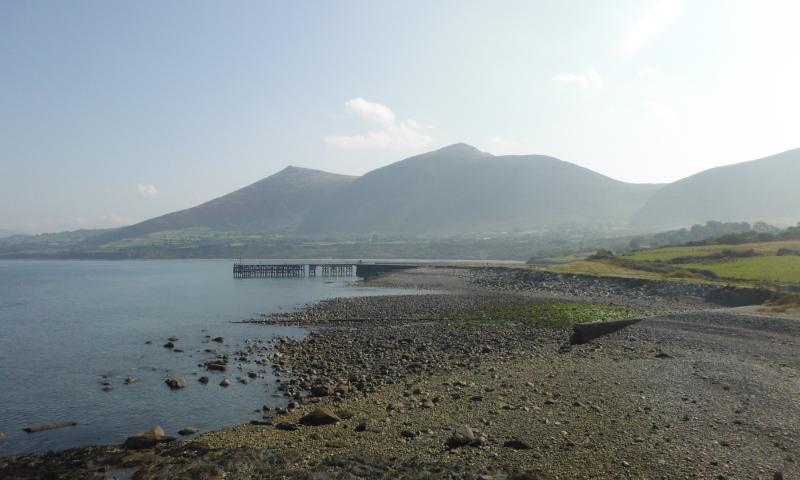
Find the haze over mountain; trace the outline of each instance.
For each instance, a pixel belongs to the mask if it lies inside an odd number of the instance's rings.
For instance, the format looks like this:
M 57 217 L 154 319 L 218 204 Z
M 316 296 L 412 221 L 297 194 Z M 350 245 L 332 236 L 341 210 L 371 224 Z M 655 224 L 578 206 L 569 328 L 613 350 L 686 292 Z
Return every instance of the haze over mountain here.
M 290 166 L 282 171 L 229 194 L 192 208 L 168 214 L 113 231 L 92 239 L 96 242 L 112 241 L 127 238 L 142 237 L 154 232 L 185 229 L 193 227 L 207 227 L 217 230 L 254 231 L 266 233 L 291 233 L 309 211 L 317 207 L 332 193 L 353 181 L 358 177 L 328 173 L 316 170 Z
M 298 233 L 303 235 L 392 234 L 447 234 L 469 232 L 492 232 L 536 229 L 573 221 L 626 222 L 658 186 L 629 184 L 615 180 L 576 165 L 543 155 L 494 156 L 462 143 L 409 158 L 369 172 L 335 193 L 316 209 L 310 211 L 298 228 Z
M 644 231 L 686 226 L 711 220 L 726 221 L 765 221 L 777 224 L 793 224 L 800 219 L 800 189 L 795 184 L 800 175 L 800 148 L 758 160 L 708 170 L 668 185 L 629 184 L 545 155 L 493 156 L 462 143 L 393 163 L 358 177 L 335 174 L 291 166 L 254 184 L 198 206 L 97 235 L 88 241 L 95 244 L 200 226 L 220 230 L 312 237 L 366 235 L 434 235 L 526 231 L 570 223 L 610 222 Z
M 764 158 L 707 170 L 667 185 L 652 195 L 641 210 L 634 215 L 632 222 L 633 227 L 681 227 L 713 220 L 722 221 L 764 221 L 780 225 L 793 225 L 800 220 L 800 148 Z

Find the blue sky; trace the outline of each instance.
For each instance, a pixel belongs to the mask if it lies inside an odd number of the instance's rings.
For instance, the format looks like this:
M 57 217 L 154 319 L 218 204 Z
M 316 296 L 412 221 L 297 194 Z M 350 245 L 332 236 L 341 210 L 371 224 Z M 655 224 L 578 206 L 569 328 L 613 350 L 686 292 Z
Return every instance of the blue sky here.
M 192 206 L 241 188 L 291 165 L 357 175 L 398 160 L 461 141 L 494 154 L 546 154 L 624 181 L 664 183 L 716 166 L 760 158 L 800 146 L 800 2 L 792 0 L 703 0 L 528 1 L 157 2 L 33 2 L 8 0 L 0 6 L 0 228 L 36 233 L 122 226 Z

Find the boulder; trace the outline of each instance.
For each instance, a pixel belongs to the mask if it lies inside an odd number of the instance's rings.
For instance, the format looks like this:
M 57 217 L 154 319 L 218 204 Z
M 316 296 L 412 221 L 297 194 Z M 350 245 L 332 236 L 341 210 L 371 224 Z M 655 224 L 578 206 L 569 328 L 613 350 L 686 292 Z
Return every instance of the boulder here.
M 205 384 L 209 383 L 210 380 L 209 377 L 205 376 L 203 376 L 198 379 L 198 380 L 200 383 Z
M 453 430 L 453 433 L 447 442 L 447 445 L 451 447 L 458 447 L 470 444 L 475 438 L 474 433 L 470 427 L 466 425 L 462 425 L 457 427 Z
M 186 383 L 185 379 L 181 378 L 174 377 L 170 377 L 165 380 L 165 383 L 172 389 L 176 389 L 185 388 L 187 384 Z
M 230 380 L 226 378 L 227 379 L 223 379 L 221 383 L 219 385 L 223 387 L 227 387 L 231 385 L 231 384 Z
M 196 428 L 192 427 L 188 427 L 183 429 L 178 432 L 181 435 L 191 435 L 197 433 L 199 430 Z
M 123 445 L 124 448 L 136 450 L 141 449 L 150 448 L 161 442 L 164 437 L 164 430 L 160 427 L 156 427 L 148 431 L 129 437 L 126 440 Z
M 134 383 L 138 381 L 138 379 L 134 377 L 128 377 L 130 378 L 126 378 L 124 382 L 126 384 L 130 384 Z
M 174 348 L 175 346 L 175 344 L 171 341 L 163 345 L 163 347 L 168 348 Z
M 339 417 L 326 407 L 318 407 L 310 413 L 300 418 L 299 423 L 303 425 L 316 426 L 332 424 L 339 422 L 342 419 Z

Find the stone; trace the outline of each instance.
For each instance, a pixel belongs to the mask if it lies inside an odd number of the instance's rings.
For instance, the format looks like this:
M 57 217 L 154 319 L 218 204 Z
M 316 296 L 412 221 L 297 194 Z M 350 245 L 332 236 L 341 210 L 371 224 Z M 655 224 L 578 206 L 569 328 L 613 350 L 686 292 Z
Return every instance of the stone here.
M 337 410 L 336 414 L 339 418 L 344 419 L 349 419 L 356 415 L 356 412 L 352 410 L 348 409 Z
M 455 428 L 451 436 L 447 441 L 447 445 L 451 447 L 458 447 L 470 444 L 475 439 L 473 430 L 468 425 L 462 425 Z
M 226 371 L 228 368 L 227 364 L 220 360 L 214 360 L 216 361 L 211 361 L 206 364 L 206 368 L 211 371 Z
M 169 338 L 169 341 L 174 342 L 174 341 L 178 341 L 179 339 L 179 337 L 175 336 L 173 336 Z
M 150 448 L 161 442 L 164 437 L 164 431 L 160 426 L 147 431 L 127 438 L 123 445 L 124 448 L 136 450 Z
M 163 345 L 163 347 L 168 348 L 174 348 L 175 346 L 175 344 L 171 341 Z
M 387 406 L 386 410 L 389 411 L 402 409 L 403 405 L 401 402 L 392 402 L 387 405 Z
M 421 406 L 424 408 L 432 408 L 435 406 L 433 402 L 429 399 L 425 399 L 422 403 Z
M 134 377 L 128 377 L 130 378 L 126 378 L 124 382 L 126 384 L 130 384 L 134 383 L 138 381 L 138 379 Z
M 172 389 L 176 389 L 185 388 L 187 384 L 186 383 L 185 379 L 181 378 L 174 377 L 170 377 L 165 380 L 165 383 Z
M 424 364 L 420 362 L 411 362 L 413 363 L 409 363 L 406 367 L 406 369 L 414 371 L 418 371 L 426 369 L 425 368 Z
M 41 431 L 78 425 L 78 421 L 71 421 L 69 422 L 64 422 L 48 424 L 40 425 L 28 427 L 22 429 L 27 433 L 33 433 Z
M 350 445 L 347 441 L 340 439 L 334 439 L 326 442 L 325 445 L 326 447 L 339 448 L 349 447 Z
M 210 380 L 209 377 L 205 376 L 203 376 L 198 379 L 198 380 L 200 383 L 205 384 L 209 383 Z
M 224 337 L 215 337 L 217 338 L 213 338 L 213 341 L 220 343 L 223 343 L 225 341 Z
M 510 448 L 518 450 L 528 450 L 534 448 L 529 444 L 521 440 L 516 439 L 504 442 L 503 447 Z
M 285 421 L 276 425 L 276 428 L 280 430 L 291 431 L 299 430 L 297 429 L 299 428 L 296 424 Z
M 300 418 L 299 423 L 303 425 L 314 426 L 333 424 L 338 422 L 342 419 L 339 417 L 326 407 L 318 407 L 310 413 Z
M 311 388 L 311 394 L 317 397 L 321 397 L 333 395 L 335 392 L 334 387 L 330 385 L 318 385 L 320 386 L 315 386 Z
M 411 431 L 407 430 L 404 430 L 400 432 L 401 437 L 409 439 L 413 439 L 417 437 L 417 434 Z
M 197 428 L 191 427 L 187 427 L 177 432 L 181 435 L 191 435 L 197 433 L 199 430 Z
M 219 385 L 223 387 L 227 387 L 231 385 L 231 383 L 229 379 L 226 378 L 222 380 Z

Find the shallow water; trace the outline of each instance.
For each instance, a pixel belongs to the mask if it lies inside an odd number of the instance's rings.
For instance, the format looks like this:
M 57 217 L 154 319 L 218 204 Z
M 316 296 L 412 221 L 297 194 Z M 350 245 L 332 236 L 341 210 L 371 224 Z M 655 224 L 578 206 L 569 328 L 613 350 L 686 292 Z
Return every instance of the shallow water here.
M 318 277 L 233 279 L 231 261 L 152 261 L 114 262 L 0 261 L 0 434 L 0 455 L 100 444 L 122 443 L 126 437 L 160 425 L 169 436 L 186 427 L 197 427 L 201 432 L 237 425 L 262 416 L 254 411 L 266 403 L 279 404 L 284 400 L 273 396 L 277 383 L 271 372 L 245 386 L 235 379 L 249 371 L 270 370 L 253 364 L 210 375 L 199 365 L 216 355 L 203 351 L 211 347 L 232 355 L 247 339 L 267 341 L 277 336 L 304 337 L 306 329 L 236 323 L 260 314 L 291 310 L 325 298 L 408 293 L 397 289 L 347 288 L 357 277 Z M 21 431 L 25 426 L 77 420 L 78 426 L 28 434 Z M 187 379 L 187 388 L 171 391 L 163 382 L 170 375 Z M 163 346 L 172 335 L 180 337 L 175 346 L 185 351 L 180 354 Z M 212 377 L 208 386 L 196 381 L 201 374 Z M 226 389 L 218 385 L 223 377 L 234 382 Z M 208 342 L 209 337 L 225 337 L 225 343 Z M 126 377 L 138 377 L 136 384 L 124 385 Z M 104 382 L 110 382 L 111 391 L 103 391 Z

